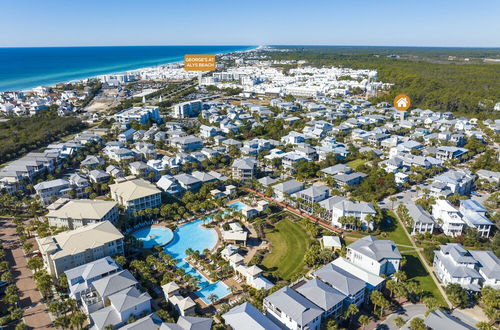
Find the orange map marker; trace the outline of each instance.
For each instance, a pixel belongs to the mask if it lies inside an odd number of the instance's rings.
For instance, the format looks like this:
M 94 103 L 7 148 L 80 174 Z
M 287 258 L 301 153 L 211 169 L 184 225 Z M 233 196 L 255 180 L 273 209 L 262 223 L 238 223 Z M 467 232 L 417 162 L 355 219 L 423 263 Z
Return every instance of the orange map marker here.
M 405 94 L 400 94 L 396 96 L 393 103 L 395 108 L 400 111 L 404 111 L 408 110 L 411 104 L 411 101 L 409 96 Z

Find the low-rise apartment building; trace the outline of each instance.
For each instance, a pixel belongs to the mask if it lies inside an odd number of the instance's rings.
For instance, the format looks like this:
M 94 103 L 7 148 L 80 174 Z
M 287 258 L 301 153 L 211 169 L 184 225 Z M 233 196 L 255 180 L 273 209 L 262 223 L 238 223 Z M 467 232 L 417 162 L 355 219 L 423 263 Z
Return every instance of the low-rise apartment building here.
M 94 200 L 84 199 L 76 200 L 62 199 L 62 198 L 47 207 L 49 211 L 46 216 L 50 226 L 65 227 L 72 229 L 76 229 L 89 224 L 105 221 L 109 221 L 114 224 L 118 218 L 118 210 L 117 203 L 112 201 Z
M 159 207 L 161 204 L 161 191 L 154 185 L 143 179 L 132 177 L 126 177 L 122 179 L 117 179 L 115 184 L 109 186 L 111 197 L 119 203 L 119 204 L 124 206 L 129 216 L 132 216 L 133 212 L 135 212 L 146 209 Z
M 81 227 L 77 229 L 61 233 L 56 235 L 43 238 L 37 237 L 36 240 L 46 268 L 49 274 L 57 277 L 65 271 L 107 256 L 123 255 L 124 251 L 123 235 L 109 221 L 105 221 Z

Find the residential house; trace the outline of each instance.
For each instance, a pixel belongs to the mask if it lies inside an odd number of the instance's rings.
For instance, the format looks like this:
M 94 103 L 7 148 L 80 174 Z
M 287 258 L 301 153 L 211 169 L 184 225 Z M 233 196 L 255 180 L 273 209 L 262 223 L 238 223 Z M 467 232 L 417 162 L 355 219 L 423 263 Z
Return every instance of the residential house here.
M 289 196 L 300 191 L 304 189 L 303 183 L 299 182 L 294 179 L 291 179 L 291 180 L 277 184 L 273 185 L 272 188 L 276 199 L 282 201 L 284 200 Z
M 466 330 L 473 330 L 476 328 L 467 324 L 454 316 L 439 309 L 430 312 L 425 319 L 424 323 L 427 329 L 436 330 L 443 329 Z
M 448 190 L 452 194 L 469 195 L 472 189 L 474 180 L 474 176 L 469 170 L 463 169 L 458 170 L 451 170 L 438 176 L 434 178 L 433 182 L 431 185 L 431 193 L 437 196 L 439 196 L 443 190 Z
M 222 316 L 225 322 L 231 329 L 236 330 L 280 330 L 280 327 L 278 326 L 272 321 L 251 304 L 249 302 L 245 302 L 242 304 L 234 307 L 224 314 Z
M 174 196 L 178 196 L 181 193 L 182 189 L 178 182 L 177 181 L 173 176 L 169 175 L 163 175 L 156 183 L 157 187 L 158 187 L 163 190 L 166 194 Z
M 358 266 L 378 276 L 390 276 L 399 270 L 400 264 L 402 257 L 397 247 L 393 241 L 389 240 L 380 240 L 370 235 L 359 239 L 347 246 L 347 260 L 353 264 Z
M 197 192 L 201 187 L 203 183 L 201 180 L 191 174 L 181 173 L 182 174 L 175 175 L 173 178 L 178 182 L 182 189 L 186 190 L 187 191 Z
M 435 251 L 433 265 L 434 271 L 439 281 L 445 285 L 453 283 L 460 284 L 463 288 L 474 291 L 480 291 L 480 287 L 482 278 L 477 269 L 477 261 L 467 250 L 463 248 L 461 244 L 455 243 L 448 243 L 445 245 L 441 245 L 439 250 Z
M 256 174 L 257 170 L 257 160 L 253 157 L 246 157 L 242 158 L 235 159 L 231 167 L 232 171 L 232 177 L 236 179 L 245 180 L 254 178 Z
M 104 171 L 102 170 L 93 170 L 89 172 L 88 176 L 91 182 L 94 183 L 103 183 L 108 181 L 110 177 L 110 175 Z
M 326 217 L 331 218 L 332 225 L 343 228 L 343 227 L 348 226 L 339 222 L 341 217 L 353 217 L 360 221 L 363 228 L 373 228 L 373 221 L 369 221 L 366 217 L 376 215 L 376 211 L 372 204 L 364 202 L 353 202 L 341 196 L 333 196 L 325 200 L 319 202 L 320 206 L 327 210 Z
M 331 317 L 338 319 L 341 315 L 343 311 L 345 301 L 347 296 L 317 278 L 314 278 L 309 280 L 301 281 L 293 287 L 297 292 L 323 310 L 322 317 L 324 319 Z
M 434 229 L 435 222 L 433 217 L 419 205 L 411 202 L 405 204 L 408 211 L 408 215 L 412 218 L 412 228 L 411 235 L 414 235 L 418 233 L 423 234 L 428 233 L 432 234 Z
M 289 287 L 284 287 L 279 290 L 264 298 L 263 307 L 266 312 L 266 316 L 276 323 L 283 327 L 294 330 L 303 329 L 318 330 L 320 327 L 323 310 L 293 289 Z
M 44 205 L 47 205 L 54 200 L 60 197 L 69 196 L 69 192 L 71 191 L 71 187 L 69 181 L 65 179 L 56 179 L 54 180 L 46 181 L 39 183 L 34 186 L 34 189 L 39 197 L 41 201 Z
M 120 268 L 111 257 L 107 256 L 105 257 L 88 263 L 65 271 L 69 289 L 69 296 L 73 299 L 79 301 L 82 294 L 88 290 L 93 281 L 100 279 L 114 273 L 118 272 Z
M 494 225 L 486 216 L 486 209 L 478 202 L 475 200 L 469 199 L 467 200 L 461 200 L 459 209 L 463 219 L 467 226 L 471 227 L 478 231 L 481 236 L 488 238 L 491 232 Z
M 169 140 L 170 145 L 174 146 L 180 150 L 185 152 L 190 151 L 199 150 L 203 148 L 203 141 L 197 137 L 190 135 L 189 136 L 185 136 L 172 138 Z
M 462 219 L 461 213 L 456 209 L 446 200 L 442 200 L 438 199 L 432 207 L 432 214 L 438 223 L 441 229 L 445 235 L 455 237 L 461 235 L 464 228 L 465 223 Z
M 344 295 L 346 298 L 343 305 L 346 307 L 351 304 L 355 304 L 360 307 L 365 301 L 366 297 L 365 295 L 366 283 L 360 279 L 340 267 L 331 263 L 329 263 L 316 270 L 313 274 L 313 276 L 318 279 L 327 284 L 337 291 Z
M 436 158 L 443 161 L 447 160 L 456 159 L 462 159 L 462 158 L 468 151 L 467 149 L 463 148 L 447 146 L 442 146 L 437 148 Z

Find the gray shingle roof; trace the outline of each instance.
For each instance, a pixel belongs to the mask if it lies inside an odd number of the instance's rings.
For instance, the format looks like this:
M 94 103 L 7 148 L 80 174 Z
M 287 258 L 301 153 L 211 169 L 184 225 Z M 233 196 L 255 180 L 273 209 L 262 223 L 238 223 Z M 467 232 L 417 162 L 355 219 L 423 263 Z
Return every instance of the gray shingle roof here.
M 401 259 L 402 257 L 398 249 L 393 241 L 387 240 L 380 240 L 370 235 L 362 238 L 350 244 L 348 248 L 358 252 L 371 258 L 378 261 L 385 259 Z
M 323 310 L 291 288 L 289 287 L 284 287 L 264 299 L 279 309 L 285 314 L 302 326 L 306 325 L 323 313 Z
M 226 313 L 222 315 L 225 321 L 232 329 L 239 330 L 279 330 L 280 328 L 264 315 L 256 308 L 251 304 L 246 302 L 238 306 L 234 307 Z
M 138 283 L 131 273 L 127 270 L 123 270 L 100 279 L 93 282 L 92 284 L 101 297 L 106 297 L 117 292 L 135 285 Z
M 118 312 L 121 312 L 129 309 L 135 306 L 137 306 L 147 301 L 151 301 L 151 296 L 147 292 L 143 293 L 138 290 L 138 289 L 134 287 L 130 287 L 130 288 L 120 291 L 108 297 L 111 303 Z
M 421 206 L 411 202 L 406 204 L 407 210 L 408 208 L 408 213 L 415 223 L 420 223 L 431 224 L 435 223 L 431 215 L 421 207 Z
M 361 290 L 364 290 L 365 286 L 365 282 L 347 272 L 340 268 L 330 263 L 320 268 L 314 272 L 314 276 L 318 277 L 320 279 L 345 295 L 349 296 L 353 296 Z
M 308 299 L 321 308 L 325 311 L 327 311 L 338 304 L 342 302 L 347 297 L 344 294 L 316 278 L 304 282 L 305 283 L 295 290 Z

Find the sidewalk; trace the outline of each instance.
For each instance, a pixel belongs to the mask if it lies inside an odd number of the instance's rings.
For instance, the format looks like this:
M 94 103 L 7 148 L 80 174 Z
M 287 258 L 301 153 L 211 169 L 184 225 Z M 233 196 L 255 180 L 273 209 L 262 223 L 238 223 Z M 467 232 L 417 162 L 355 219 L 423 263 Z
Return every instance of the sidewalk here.
M 3 217 L 0 221 L 0 239 L 4 242 L 4 246 L 6 253 L 6 259 L 9 263 L 14 277 L 15 282 L 21 292 L 21 295 L 19 304 L 21 308 L 25 309 L 24 317 L 24 321 L 30 328 L 39 329 L 52 329 L 51 323 L 46 306 L 41 301 L 41 295 L 37 290 L 34 282 L 32 278 L 32 273 L 27 267 L 27 261 L 25 257 L 16 233 L 15 225 Z
M 406 227 L 401 220 L 397 214 L 396 212 L 395 214 L 397 221 L 398 219 L 399 224 L 404 230 L 407 236 L 411 242 L 413 247 L 417 253 L 421 262 L 422 263 L 433 280 L 448 306 L 449 308 L 453 307 L 447 296 L 445 292 L 445 291 L 440 283 L 437 279 L 432 268 L 428 265 L 426 260 L 422 253 L 422 249 L 419 249 L 416 245 L 414 241 L 408 231 Z

